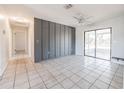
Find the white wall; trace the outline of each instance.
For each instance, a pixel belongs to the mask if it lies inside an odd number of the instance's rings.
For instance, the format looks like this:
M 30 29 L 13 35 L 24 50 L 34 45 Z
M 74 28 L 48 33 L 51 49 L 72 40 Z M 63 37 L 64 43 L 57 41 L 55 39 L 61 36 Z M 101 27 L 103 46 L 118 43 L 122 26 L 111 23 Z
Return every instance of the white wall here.
M 84 36 L 84 34 L 81 28 L 79 27 L 77 27 L 76 30 L 76 55 L 83 55 L 84 47 L 84 42 L 83 44 L 84 40 L 83 34 Z
M 4 20 L 1 21 L 0 19 L 0 76 L 2 75 L 7 65 L 8 61 L 8 59 L 12 59 L 12 33 L 11 29 L 12 30 L 9 23 L 9 18 L 14 17 L 21 17 L 26 18 L 29 22 L 29 27 L 28 32 L 29 30 L 28 37 L 28 41 L 29 39 L 28 46 L 29 56 L 34 62 L 34 20 L 32 14 L 31 15 L 30 11 L 27 10 L 22 7 L 23 8 L 17 7 L 7 7 L 5 8 L 4 6 L 0 6 L 0 15 L 5 15 L 5 16 Z M 6 32 L 6 36 L 5 34 L 4 37 L 2 33 L 3 29 L 5 29 L 7 33 Z
M 9 31 L 8 30 L 9 36 L 9 53 L 8 51 L 9 55 L 9 59 L 12 59 L 12 31 L 10 30 L 12 30 L 9 23 L 9 19 L 13 17 L 21 17 L 27 19 L 29 22 L 29 30 L 27 31 L 29 31 L 28 35 L 29 35 L 28 39 L 29 39 L 28 45 L 29 44 L 28 50 L 29 52 L 29 56 L 33 61 L 34 59 L 34 44 L 33 46 L 34 42 L 34 35 L 33 37 L 34 29 L 34 19 L 32 18 L 34 18 L 33 14 L 35 13 L 31 11 L 33 10 L 24 7 L 23 5 L 0 5 L 0 14 L 2 14 L 6 15 L 6 16 L 5 20 L 6 18 L 8 22 L 7 24 L 7 28 Z
M 8 36 L 9 32 L 8 27 L 8 21 L 7 21 L 4 9 L 1 7 L 0 8 L 1 14 L 0 15 L 3 15 L 3 18 L 0 17 L 0 77 L 2 75 L 7 65 L 8 61 L 9 51 L 8 46 L 9 48 Z M 5 34 L 4 32 L 5 30 Z
M 8 45 L 8 31 L 6 25 L 6 20 L 5 19 L 1 20 L 0 18 L 0 76 L 1 76 L 5 69 L 7 65 L 8 61 L 9 54 Z
M 83 41 L 84 36 L 84 34 L 83 36 L 84 31 L 96 29 L 103 28 L 112 27 L 112 56 L 115 56 L 124 58 L 124 15 L 121 16 L 107 20 L 103 22 L 100 22 L 91 26 L 84 27 L 78 26 L 76 29 L 76 37 L 77 35 L 76 40 L 76 54 L 79 55 L 83 55 L 84 53 L 83 54 L 84 50 L 83 52 L 84 48 L 84 39 Z
M 33 16 L 30 20 L 29 31 L 29 36 L 28 34 L 29 38 L 28 36 L 29 42 L 28 41 L 29 44 L 29 48 L 28 46 L 29 52 L 29 56 L 33 62 L 34 60 L 34 20 Z
M 9 61 L 9 60 L 13 59 L 12 52 L 12 33 L 8 19 L 8 16 L 6 16 L 4 20 L 0 20 L 0 76 L 1 76 L 6 68 Z M 29 19 L 30 25 L 28 31 L 28 42 L 29 40 L 28 45 L 28 53 L 29 51 L 28 55 L 29 53 L 28 57 L 31 58 L 32 61 L 34 61 L 34 28 L 33 30 L 34 26 L 33 27 L 34 22 L 32 21 L 33 19 L 33 17 L 30 21 Z M 3 31 L 4 29 L 6 32 L 6 33 L 4 36 Z

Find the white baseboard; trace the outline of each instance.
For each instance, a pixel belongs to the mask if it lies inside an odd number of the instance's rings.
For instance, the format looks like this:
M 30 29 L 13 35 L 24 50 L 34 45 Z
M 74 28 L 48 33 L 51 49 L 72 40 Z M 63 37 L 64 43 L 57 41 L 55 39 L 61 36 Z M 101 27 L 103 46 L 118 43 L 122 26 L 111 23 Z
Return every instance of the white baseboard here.
M 75 54 L 75 56 L 83 56 L 85 55 L 79 54 Z
M 124 67 L 123 69 L 123 90 L 124 88 Z
M 116 63 L 122 65 L 124 65 L 124 61 L 117 61 L 113 60 L 110 62 Z
M 1 79 L 4 72 L 7 67 L 8 63 L 7 61 L 6 63 L 3 68 L 3 69 L 0 70 L 0 79 Z
M 12 61 L 13 60 L 25 58 L 29 58 L 29 55 L 16 55 L 18 56 L 14 56 L 8 59 Z

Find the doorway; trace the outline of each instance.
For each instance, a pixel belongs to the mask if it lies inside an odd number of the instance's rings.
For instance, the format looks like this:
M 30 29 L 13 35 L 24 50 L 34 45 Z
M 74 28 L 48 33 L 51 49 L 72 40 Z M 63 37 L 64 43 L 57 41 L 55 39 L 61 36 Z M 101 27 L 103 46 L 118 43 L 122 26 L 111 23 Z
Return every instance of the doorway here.
M 107 60 L 111 60 L 111 36 L 112 28 L 103 28 L 105 29 L 100 29 L 89 31 L 84 32 L 84 54 L 85 56 L 89 56 L 93 57 Z
M 13 29 L 13 35 L 12 33 L 13 41 L 13 54 L 14 56 L 19 55 L 24 55 L 28 53 L 28 33 L 27 28 L 23 27 L 16 27 L 14 28 Z

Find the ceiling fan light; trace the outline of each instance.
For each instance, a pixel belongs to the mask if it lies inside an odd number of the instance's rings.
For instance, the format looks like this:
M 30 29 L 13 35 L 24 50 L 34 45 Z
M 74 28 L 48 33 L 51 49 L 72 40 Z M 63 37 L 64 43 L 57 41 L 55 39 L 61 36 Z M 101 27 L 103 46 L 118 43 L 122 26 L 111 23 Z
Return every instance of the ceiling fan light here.
M 65 7 L 65 9 L 69 9 L 73 7 L 73 5 L 71 4 L 67 4 L 63 7 Z

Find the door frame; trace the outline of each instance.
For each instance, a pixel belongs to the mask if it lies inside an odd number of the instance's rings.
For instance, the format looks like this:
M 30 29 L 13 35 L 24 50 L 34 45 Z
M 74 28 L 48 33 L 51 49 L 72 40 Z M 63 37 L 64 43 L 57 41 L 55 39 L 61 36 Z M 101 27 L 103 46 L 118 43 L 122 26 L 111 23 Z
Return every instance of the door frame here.
M 95 58 L 104 60 L 111 61 L 112 49 L 112 27 L 106 27 L 108 28 L 103 28 L 90 30 L 84 31 L 84 56 L 92 57 Z M 110 60 L 109 60 L 102 58 L 96 57 L 96 31 L 99 30 L 103 30 L 104 29 L 110 29 Z M 91 32 L 94 31 L 95 33 L 95 56 L 90 56 L 85 54 L 85 33 L 87 32 Z

